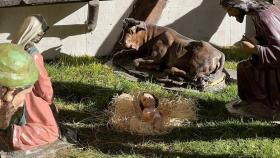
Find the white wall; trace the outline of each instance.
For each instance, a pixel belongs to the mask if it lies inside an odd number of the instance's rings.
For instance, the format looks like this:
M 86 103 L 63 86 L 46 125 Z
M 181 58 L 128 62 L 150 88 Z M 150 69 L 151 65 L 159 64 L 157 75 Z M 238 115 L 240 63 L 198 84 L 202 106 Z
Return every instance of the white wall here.
M 38 46 L 41 51 L 44 51 L 46 57 L 52 57 L 59 53 L 78 56 L 83 55 L 88 55 L 92 56 L 99 55 L 109 55 L 120 33 L 122 25 L 122 19 L 126 17 L 130 14 L 134 0 L 114 0 L 110 1 L 100 1 L 99 14 L 97 24 L 97 28 L 92 32 L 87 32 L 85 23 L 87 16 L 87 3 L 60 4 L 54 5 L 8 8 L 0 8 L 0 43 L 6 42 L 10 42 L 25 17 L 34 14 L 41 14 L 44 16 L 51 27 L 46 36 L 42 40 Z
M 99 15 L 96 29 L 92 32 L 88 33 L 84 24 L 87 16 L 87 3 L 64 4 L 54 5 L 25 7 L 9 8 L 0 8 L 0 42 L 9 42 L 19 27 L 25 17 L 34 14 L 42 14 L 46 19 L 51 27 L 45 38 L 40 42 L 39 47 L 47 57 L 52 57 L 59 53 L 78 56 L 83 55 L 88 55 L 92 56 L 99 55 L 109 55 L 121 31 L 122 19 L 128 16 L 132 9 L 133 4 L 136 0 L 114 0 L 110 1 L 100 1 Z M 183 35 L 199 40 L 205 40 L 223 46 L 233 44 L 238 41 L 245 32 L 248 33 L 248 29 L 246 29 L 246 23 L 240 24 L 234 18 L 230 18 L 219 4 L 219 0 L 167 0 L 167 4 L 157 25 L 167 26 L 173 28 Z
M 193 39 L 209 41 L 212 43 L 222 46 L 232 45 L 241 39 L 242 35 L 246 33 L 248 36 L 252 36 L 251 24 L 247 25 L 248 30 L 246 27 L 246 18 L 242 24 L 238 23 L 233 17 L 230 18 L 226 13 L 224 9 L 219 5 L 219 0 L 168 0 L 167 4 L 159 21 L 158 25 L 171 27 L 180 33 Z

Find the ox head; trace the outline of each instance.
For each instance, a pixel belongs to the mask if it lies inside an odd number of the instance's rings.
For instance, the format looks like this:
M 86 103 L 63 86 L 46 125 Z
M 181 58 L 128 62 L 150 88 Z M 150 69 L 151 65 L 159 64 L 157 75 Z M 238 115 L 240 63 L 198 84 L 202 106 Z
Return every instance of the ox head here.
M 123 20 L 123 33 L 122 38 L 120 42 L 124 47 L 129 49 L 130 48 L 138 50 L 142 45 L 143 45 L 146 33 L 147 30 L 146 25 L 144 22 L 136 20 L 132 18 L 127 18 Z

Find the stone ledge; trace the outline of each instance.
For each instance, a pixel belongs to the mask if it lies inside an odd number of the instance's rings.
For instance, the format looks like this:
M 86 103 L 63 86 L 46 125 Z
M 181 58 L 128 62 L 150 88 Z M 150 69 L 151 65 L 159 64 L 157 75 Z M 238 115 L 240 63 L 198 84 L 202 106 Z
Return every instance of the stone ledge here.
M 47 145 L 45 145 L 39 148 L 31 150 L 23 151 L 6 152 L 0 151 L 0 158 L 49 158 L 56 157 L 59 151 L 60 152 L 70 149 L 73 145 L 64 141 L 59 140 L 55 142 Z

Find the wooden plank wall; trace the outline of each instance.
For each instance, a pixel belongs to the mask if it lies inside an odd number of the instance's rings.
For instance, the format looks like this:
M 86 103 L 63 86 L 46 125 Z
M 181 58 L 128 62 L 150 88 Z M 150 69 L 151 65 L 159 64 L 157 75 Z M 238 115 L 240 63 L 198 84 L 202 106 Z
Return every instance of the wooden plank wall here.
M 80 2 L 87 2 L 91 0 L 7 0 L 9 1 L 5 0 L 0 0 L 0 7 L 5 7 L 20 6 L 31 5 L 48 4 L 63 3 Z

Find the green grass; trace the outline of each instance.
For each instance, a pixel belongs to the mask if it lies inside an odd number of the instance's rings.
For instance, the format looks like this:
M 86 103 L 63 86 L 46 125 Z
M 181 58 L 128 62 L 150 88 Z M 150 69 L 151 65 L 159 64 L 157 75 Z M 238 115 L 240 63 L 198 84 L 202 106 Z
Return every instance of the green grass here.
M 55 103 L 60 109 L 60 119 L 68 126 L 78 131 L 79 141 L 75 148 L 65 153 L 61 153 L 58 157 L 162 157 L 268 157 L 280 157 L 280 132 L 279 127 L 268 122 L 229 116 L 224 107 L 225 103 L 237 98 L 237 86 L 234 84 L 228 85 L 223 91 L 212 93 L 197 92 L 190 90 L 186 90 L 182 92 L 174 92 L 163 89 L 158 85 L 150 82 L 136 82 L 128 81 L 124 78 L 113 73 L 112 69 L 104 65 L 106 58 L 100 59 L 86 57 L 74 58 L 69 57 L 49 62 L 46 66 L 52 79 L 55 93 Z M 125 92 L 134 92 L 136 91 L 149 91 L 161 96 L 170 97 L 188 97 L 196 99 L 199 104 L 199 120 L 183 127 L 177 128 L 167 135 L 161 136 L 138 136 L 117 132 L 107 126 L 107 118 L 103 113 L 108 107 L 113 96 Z M 231 53 L 226 54 L 227 61 L 225 65 L 228 68 L 235 69 L 238 61 L 243 59 L 242 55 Z

